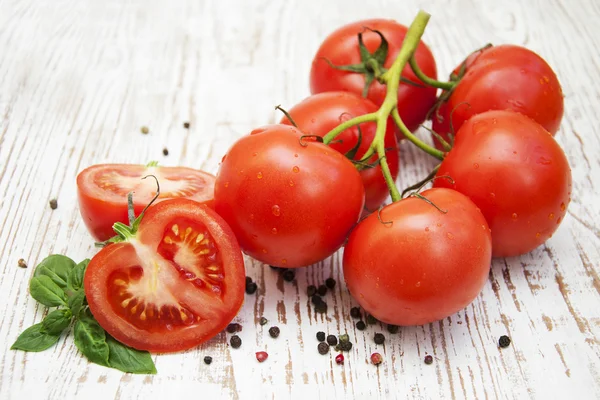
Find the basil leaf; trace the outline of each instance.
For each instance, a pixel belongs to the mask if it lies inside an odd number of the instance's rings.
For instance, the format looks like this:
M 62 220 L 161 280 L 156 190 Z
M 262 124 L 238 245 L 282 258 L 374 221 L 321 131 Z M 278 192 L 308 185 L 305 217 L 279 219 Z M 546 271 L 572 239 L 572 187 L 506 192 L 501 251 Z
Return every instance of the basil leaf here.
M 74 316 L 78 316 L 84 305 L 85 297 L 84 289 L 80 289 L 72 294 L 72 295 L 68 297 L 67 304 L 69 308 Z
M 58 286 L 64 290 L 67 286 L 68 275 L 71 269 L 75 266 L 75 262 L 66 256 L 55 254 L 57 255 L 50 255 L 39 263 L 34 273 L 34 277 L 45 275 L 51 278 Z
M 75 344 L 81 353 L 83 353 L 90 361 L 103 366 L 108 366 L 109 348 L 106 342 L 106 334 L 104 330 L 93 317 L 88 309 L 87 312 L 81 314 L 74 327 L 74 340 Z
M 66 305 L 66 296 L 62 288 L 57 285 L 49 276 L 42 275 L 32 277 L 30 284 L 30 294 L 35 300 L 44 305 L 49 307 L 53 307 L 62 305 Z
M 72 318 L 72 312 L 68 309 L 64 308 L 62 309 L 58 309 L 53 311 L 46 316 L 42 322 L 42 331 L 49 334 L 54 335 L 59 335 L 68 327 L 70 323 Z
M 69 272 L 67 279 L 67 287 L 68 291 L 72 292 L 76 292 L 83 288 L 83 284 L 84 274 L 88 264 L 91 260 L 87 259 L 78 264 L 73 268 Z
M 21 333 L 15 342 L 11 347 L 12 350 L 20 350 L 32 352 L 39 352 L 47 349 L 54 345 L 59 339 L 60 335 L 54 335 L 43 331 L 41 322 L 37 324 L 33 325 Z
M 108 362 L 110 367 L 126 372 L 140 374 L 156 374 L 157 371 L 151 356 L 147 351 L 140 351 L 124 345 L 109 335 L 105 337 L 109 348 L 109 357 Z

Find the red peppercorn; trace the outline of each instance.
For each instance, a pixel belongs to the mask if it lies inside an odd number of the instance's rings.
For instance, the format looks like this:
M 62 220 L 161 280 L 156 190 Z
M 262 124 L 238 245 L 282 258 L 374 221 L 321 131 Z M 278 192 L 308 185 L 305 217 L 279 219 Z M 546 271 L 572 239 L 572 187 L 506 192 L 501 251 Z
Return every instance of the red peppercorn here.
M 344 363 L 344 358 L 343 354 L 338 354 L 335 358 L 336 363 L 339 365 L 345 364 Z
M 372 364 L 377 365 L 381 364 L 383 360 L 381 355 L 378 353 L 373 353 L 370 358 L 372 363 Z
M 268 353 L 263 351 L 259 351 L 261 352 L 256 352 L 256 359 L 260 362 L 262 363 L 263 362 L 268 358 Z

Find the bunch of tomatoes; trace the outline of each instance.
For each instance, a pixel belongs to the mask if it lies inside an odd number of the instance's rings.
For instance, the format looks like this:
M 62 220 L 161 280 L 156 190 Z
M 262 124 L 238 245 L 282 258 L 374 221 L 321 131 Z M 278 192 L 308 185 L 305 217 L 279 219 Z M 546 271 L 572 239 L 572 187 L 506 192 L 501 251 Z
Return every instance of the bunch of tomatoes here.
M 315 56 L 310 73 L 312 95 L 286 111 L 279 124 L 258 127 L 235 142 L 222 159 L 217 176 L 188 168 L 105 164 L 90 167 L 78 175 L 80 208 L 85 222 L 96 239 L 108 241 L 87 267 L 84 283 L 91 312 L 106 331 L 120 341 L 135 348 L 159 352 L 177 351 L 193 347 L 217 334 L 234 318 L 243 303 L 245 278 L 242 252 L 265 264 L 287 268 L 300 268 L 322 261 L 343 247 L 343 274 L 351 294 L 367 312 L 383 322 L 396 325 L 426 324 L 453 314 L 471 303 L 487 281 L 492 257 L 516 256 L 529 252 L 546 241 L 555 232 L 566 213 L 571 194 L 571 172 L 564 153 L 554 138 L 563 115 L 563 96 L 556 75 L 542 58 L 525 48 L 508 45 L 486 47 L 472 53 L 453 71 L 448 81 L 438 81 L 435 61 L 429 48 L 420 40 L 430 15 L 420 12 L 409 28 L 390 20 L 366 20 L 343 26 L 324 40 Z M 402 196 L 395 183 L 400 167 L 398 142 L 407 139 L 440 161 L 429 177 Z M 432 119 L 433 147 L 413 134 L 427 119 Z M 159 192 L 151 179 L 139 179 L 152 174 L 161 186 Z M 127 193 L 134 192 L 128 215 Z M 432 182 L 430 190 L 420 188 Z M 156 204 L 146 208 L 155 196 Z

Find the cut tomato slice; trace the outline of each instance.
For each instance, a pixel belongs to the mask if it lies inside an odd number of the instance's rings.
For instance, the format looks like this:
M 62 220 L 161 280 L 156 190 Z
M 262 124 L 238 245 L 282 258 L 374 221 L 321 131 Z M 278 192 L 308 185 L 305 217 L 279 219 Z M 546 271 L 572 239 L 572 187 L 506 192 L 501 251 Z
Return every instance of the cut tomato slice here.
M 134 209 L 137 216 L 156 194 L 156 187 L 154 179 L 141 179 L 148 175 L 153 175 L 160 181 L 161 189 L 157 202 L 172 198 L 186 198 L 212 206 L 214 198 L 214 187 L 215 177 L 209 173 L 184 167 L 165 167 L 124 164 L 99 164 L 90 167 L 81 172 L 77 178 L 79 206 L 85 224 L 94 238 L 100 241 L 106 240 L 115 235 L 112 227 L 115 222 L 128 223 L 127 206 L 127 194 L 133 191 Z
M 152 206 L 146 212 L 135 236 L 124 242 L 108 245 L 95 256 L 87 267 L 84 281 L 85 291 L 91 312 L 106 331 L 122 343 L 137 349 L 155 352 L 174 352 L 194 347 L 211 338 L 224 329 L 239 311 L 244 299 L 245 275 L 242 253 L 232 231 L 223 219 L 207 206 L 185 199 L 170 199 Z

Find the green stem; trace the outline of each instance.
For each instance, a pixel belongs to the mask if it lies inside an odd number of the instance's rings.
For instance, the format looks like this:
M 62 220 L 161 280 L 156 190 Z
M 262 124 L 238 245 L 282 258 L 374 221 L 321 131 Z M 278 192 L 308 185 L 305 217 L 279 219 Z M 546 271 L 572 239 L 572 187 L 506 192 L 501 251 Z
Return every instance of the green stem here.
M 328 144 L 332 141 L 340 134 L 347 129 L 365 122 L 369 122 L 376 121 L 377 117 L 377 113 L 371 113 L 356 117 L 344 122 L 326 134 L 323 138 L 323 143 Z
M 391 174 L 385 153 L 385 149 L 383 143 L 379 141 L 377 148 L 377 152 L 379 159 L 379 163 L 381 166 L 382 172 L 390 193 L 392 201 L 395 202 L 401 199 L 401 196 L 398 190 L 394 180 Z
M 128 240 L 135 237 L 135 235 L 131 233 L 131 228 L 124 224 L 120 222 L 116 222 L 113 226 L 113 230 L 120 236 L 124 239 L 122 240 Z
M 423 142 L 412 133 L 408 129 L 405 125 L 400 117 L 397 109 L 392 110 L 392 117 L 394 121 L 404 136 L 411 142 L 424 151 L 436 158 L 440 160 L 444 160 L 445 153 Z
M 435 79 L 429 77 L 422 71 L 418 65 L 413 54 L 409 61 L 411 67 L 416 76 L 424 83 L 428 85 L 433 87 L 438 88 L 445 90 L 449 90 L 453 89 L 457 82 L 447 82 L 439 81 Z

